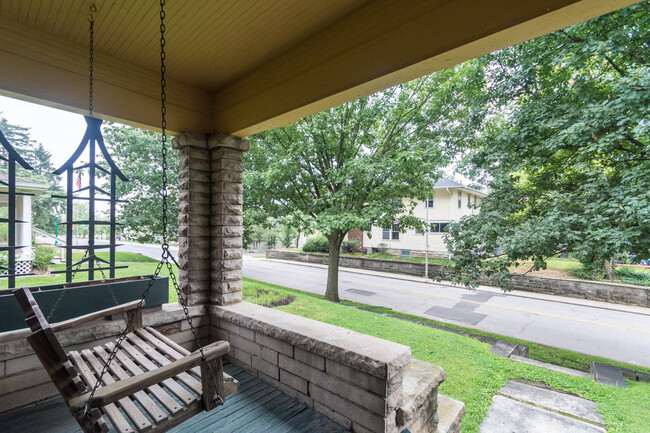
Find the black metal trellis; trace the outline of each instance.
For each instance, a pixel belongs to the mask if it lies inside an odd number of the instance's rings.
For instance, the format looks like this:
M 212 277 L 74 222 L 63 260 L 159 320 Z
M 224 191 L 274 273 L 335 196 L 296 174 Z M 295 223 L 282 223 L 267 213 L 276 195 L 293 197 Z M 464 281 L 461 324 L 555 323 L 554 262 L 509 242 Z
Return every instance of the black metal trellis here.
M 115 250 L 118 245 L 115 243 L 116 231 L 116 204 L 125 201 L 116 199 L 116 182 L 118 178 L 123 181 L 129 181 L 113 161 L 105 146 L 101 130 L 102 120 L 91 117 L 85 116 L 87 127 L 80 144 L 71 157 L 54 174 L 61 175 L 66 172 L 67 195 L 56 195 L 52 197 L 66 199 L 66 269 L 62 271 L 57 271 L 53 273 L 65 273 L 67 282 L 71 281 L 75 272 L 87 272 L 89 280 L 95 280 L 95 271 L 109 270 L 111 279 L 115 277 L 115 270 L 128 267 L 115 265 Z M 88 225 L 88 245 L 73 245 L 73 227 L 75 225 Z M 95 245 L 95 229 L 96 225 L 110 225 L 109 244 Z M 81 200 L 88 201 L 88 220 L 74 220 L 74 200 Z M 95 217 L 95 204 L 97 202 L 110 202 L 109 221 L 98 221 Z M 89 174 L 89 186 L 74 190 L 74 171 L 87 169 Z M 99 188 L 96 184 L 97 170 L 110 177 L 109 191 Z M 72 254 L 73 250 L 87 250 L 87 254 L 80 261 L 73 263 Z M 87 148 L 90 162 L 79 166 L 73 166 Z M 97 146 L 108 165 L 108 170 L 97 163 L 96 156 Z M 109 249 L 109 261 L 98 258 L 95 252 L 99 249 Z M 74 195 L 88 190 L 88 196 Z M 85 263 L 89 263 L 87 268 L 80 268 Z M 109 266 L 100 266 L 101 263 Z
M 31 245 L 21 246 L 16 245 L 16 224 L 27 223 L 16 219 L 16 197 L 20 195 L 25 196 L 34 196 L 34 194 L 28 193 L 20 193 L 16 192 L 16 163 L 28 170 L 34 170 L 17 152 L 9 142 L 0 130 L 0 143 L 6 152 L 6 156 L 0 154 L 0 159 L 6 161 L 8 166 L 8 172 L 7 181 L 0 180 L 0 184 L 7 186 L 8 192 L 0 191 L 0 194 L 8 196 L 8 213 L 7 218 L 0 218 L 0 223 L 7 223 L 8 227 L 8 239 L 7 246 L 0 247 L 0 251 L 7 251 L 8 257 L 8 266 L 4 266 L 0 265 L 0 269 L 8 272 L 0 277 L 4 278 L 8 278 L 8 288 L 15 288 L 15 277 L 20 276 L 33 275 L 30 273 L 24 273 L 18 274 L 16 271 L 16 249 L 29 247 Z

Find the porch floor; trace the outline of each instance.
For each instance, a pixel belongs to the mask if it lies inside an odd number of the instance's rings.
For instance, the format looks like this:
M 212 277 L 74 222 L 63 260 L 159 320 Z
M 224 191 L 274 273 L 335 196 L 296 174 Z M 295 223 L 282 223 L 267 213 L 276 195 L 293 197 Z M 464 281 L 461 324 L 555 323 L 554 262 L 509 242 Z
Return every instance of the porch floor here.
M 225 405 L 208 412 L 203 412 L 171 430 L 176 433 L 215 432 L 268 432 L 283 433 L 287 432 L 302 433 L 312 432 L 327 433 L 342 433 L 348 430 L 269 385 L 232 364 L 223 366 L 226 372 L 237 379 L 240 384 L 239 390 L 228 398 Z M 59 433 L 80 431 L 78 424 L 70 415 L 63 401 L 59 398 L 53 398 L 22 409 L 0 414 L 0 430 L 6 433 L 45 432 Z

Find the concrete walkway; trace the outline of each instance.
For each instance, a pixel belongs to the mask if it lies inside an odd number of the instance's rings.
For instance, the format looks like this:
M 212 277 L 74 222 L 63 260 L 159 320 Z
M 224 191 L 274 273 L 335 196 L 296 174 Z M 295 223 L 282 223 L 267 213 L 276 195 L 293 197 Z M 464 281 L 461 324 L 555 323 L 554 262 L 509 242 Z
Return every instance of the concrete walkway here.
M 480 433 L 501 433 L 506 432 L 529 433 L 545 433 L 552 432 L 575 433 L 605 433 L 603 417 L 596 411 L 596 403 L 548 388 L 526 383 L 509 380 L 493 398 L 493 403 L 480 429 Z

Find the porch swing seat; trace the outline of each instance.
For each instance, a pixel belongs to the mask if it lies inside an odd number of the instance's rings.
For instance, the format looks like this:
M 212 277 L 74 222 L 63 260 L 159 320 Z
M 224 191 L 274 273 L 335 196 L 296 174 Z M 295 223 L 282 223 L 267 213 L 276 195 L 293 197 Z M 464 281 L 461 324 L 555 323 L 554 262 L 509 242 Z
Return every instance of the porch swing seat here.
M 13 291 L 27 317 L 26 321 L 32 333 L 26 338 L 84 432 L 107 432 L 109 427 L 103 418 L 104 414 L 117 432 L 166 431 L 204 410 L 209 410 L 219 405 L 218 396 L 222 399 L 238 390 L 238 382 L 223 371 L 222 357 L 229 352 L 229 342 L 219 341 L 202 348 L 209 366 L 205 365 L 198 351 L 191 353 L 153 328 L 142 326 L 141 309 L 136 308 L 139 300 L 66 321 L 50 325 L 27 287 Z M 95 385 L 116 343 L 111 342 L 89 349 L 65 353 L 54 333 L 87 322 L 120 313 L 136 315 L 129 330 L 93 397 L 89 400 L 91 390 Z

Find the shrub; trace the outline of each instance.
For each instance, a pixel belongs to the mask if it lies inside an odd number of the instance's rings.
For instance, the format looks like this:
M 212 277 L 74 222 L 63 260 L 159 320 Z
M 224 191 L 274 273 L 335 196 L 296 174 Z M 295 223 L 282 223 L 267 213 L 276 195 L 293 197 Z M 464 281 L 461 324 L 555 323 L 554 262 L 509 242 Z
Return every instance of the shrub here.
M 303 246 L 302 249 L 305 252 L 321 252 L 325 253 L 329 252 L 329 241 L 325 236 L 321 235 L 308 239 Z
M 341 251 L 344 253 L 353 253 L 357 251 L 358 245 L 358 241 L 357 241 L 351 240 L 353 241 L 343 241 L 341 245 Z
M 37 246 L 35 250 L 35 257 L 33 260 L 33 268 L 40 272 L 44 273 L 48 271 L 51 261 L 54 256 L 54 249 L 50 247 L 42 246 Z

